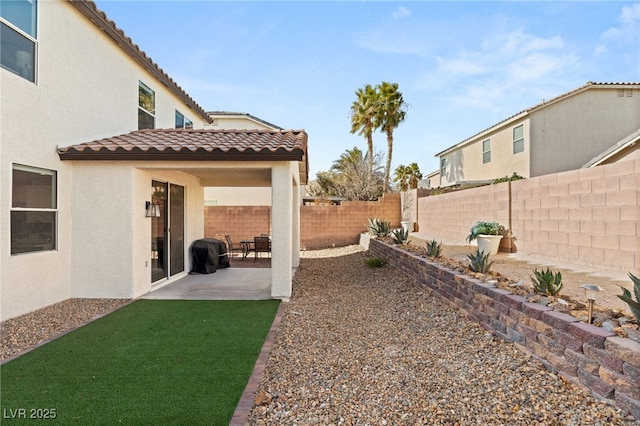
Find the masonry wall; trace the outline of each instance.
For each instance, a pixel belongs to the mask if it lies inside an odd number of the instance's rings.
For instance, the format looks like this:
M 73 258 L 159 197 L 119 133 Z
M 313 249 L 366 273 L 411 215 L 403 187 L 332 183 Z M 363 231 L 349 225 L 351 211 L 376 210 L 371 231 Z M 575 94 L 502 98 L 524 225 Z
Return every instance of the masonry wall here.
M 300 233 L 301 237 L 300 246 L 302 250 L 357 244 L 361 233 L 366 232 L 369 218 L 378 218 L 390 221 L 393 227 L 399 227 L 401 211 L 399 193 L 386 194 L 377 201 L 363 202 L 358 201 L 344 202 L 340 205 L 314 206 L 300 206 Z M 205 237 L 224 239 L 224 234 L 229 234 L 234 242 L 244 239 L 251 239 L 255 236 L 264 233 L 270 234 L 271 210 L 270 206 L 206 206 L 205 211 Z
M 640 271 L 640 160 L 636 159 L 592 168 L 576 170 L 533 178 L 422 198 L 418 200 L 418 220 L 420 233 L 448 244 L 463 245 L 470 228 L 476 220 L 496 220 L 512 230 L 515 250 L 522 253 L 535 254 L 588 265 L 636 271 Z
M 518 348 L 542 361 L 545 366 L 565 379 L 588 389 L 597 396 L 606 400 L 640 420 L 640 343 L 619 336 L 602 328 L 581 322 L 576 318 L 540 304 L 527 302 L 525 298 L 495 287 L 372 238 L 369 244 L 370 255 L 384 257 L 391 266 L 429 292 L 443 298 L 455 309 Z

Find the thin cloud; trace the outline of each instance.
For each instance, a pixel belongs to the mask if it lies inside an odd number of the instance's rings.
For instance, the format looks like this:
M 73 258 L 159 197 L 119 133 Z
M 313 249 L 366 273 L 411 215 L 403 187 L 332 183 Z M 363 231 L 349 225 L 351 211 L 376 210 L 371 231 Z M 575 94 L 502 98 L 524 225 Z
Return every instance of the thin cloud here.
M 621 25 L 607 29 L 602 35 L 602 39 L 617 39 L 631 37 L 637 38 L 640 19 L 640 4 L 635 4 L 623 7 L 618 20 Z
M 400 19 L 410 16 L 411 16 L 412 12 L 411 10 L 406 7 L 402 6 L 400 6 L 392 13 L 392 17 L 397 20 Z

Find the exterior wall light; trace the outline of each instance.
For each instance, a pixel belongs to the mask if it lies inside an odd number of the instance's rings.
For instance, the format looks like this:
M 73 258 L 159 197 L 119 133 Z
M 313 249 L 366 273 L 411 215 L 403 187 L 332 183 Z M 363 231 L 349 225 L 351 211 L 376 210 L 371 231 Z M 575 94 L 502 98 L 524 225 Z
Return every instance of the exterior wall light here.
M 160 217 L 160 211 L 159 206 L 149 201 L 147 201 L 145 205 L 146 213 L 146 217 Z
M 585 284 L 580 287 L 585 289 L 585 293 L 589 304 L 588 309 L 588 323 L 591 324 L 593 323 L 593 306 L 599 292 L 603 291 L 603 289 L 597 285 Z

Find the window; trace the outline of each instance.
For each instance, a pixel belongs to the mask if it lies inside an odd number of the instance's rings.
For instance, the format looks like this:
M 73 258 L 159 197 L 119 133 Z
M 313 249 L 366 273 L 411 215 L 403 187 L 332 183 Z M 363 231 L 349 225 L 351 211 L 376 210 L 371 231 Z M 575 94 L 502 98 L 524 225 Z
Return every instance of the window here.
M 35 83 L 35 64 L 36 52 L 37 0 L 16 0 L 12 1 L 0 1 L 0 66 L 30 81 Z
M 441 177 L 445 176 L 446 168 L 446 160 L 445 158 L 441 158 L 440 163 L 440 173 Z
M 524 151 L 524 125 L 520 125 L 513 129 L 513 153 L 515 154 Z
M 483 154 L 483 164 L 491 162 L 491 158 L 490 139 L 488 139 L 482 142 Z
M 175 113 L 175 128 L 178 129 L 180 128 L 191 129 L 193 128 L 193 124 L 192 121 L 185 117 L 183 114 L 176 110 Z
M 153 129 L 155 126 L 155 92 L 143 83 L 139 81 L 139 97 L 138 120 L 138 129 Z
M 22 165 L 14 164 L 12 170 L 12 197 L 11 220 L 11 255 L 30 252 L 56 250 L 57 218 L 57 175 L 56 171 Z

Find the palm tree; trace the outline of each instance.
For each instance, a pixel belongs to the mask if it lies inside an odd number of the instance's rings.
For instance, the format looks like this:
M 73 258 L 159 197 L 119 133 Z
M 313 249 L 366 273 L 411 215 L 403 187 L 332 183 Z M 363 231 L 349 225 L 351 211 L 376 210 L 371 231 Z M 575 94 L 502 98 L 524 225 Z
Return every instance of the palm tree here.
M 401 123 L 405 118 L 407 105 L 403 98 L 402 94 L 398 89 L 398 83 L 383 82 L 377 87 L 378 91 L 378 104 L 377 113 L 374 122 L 374 128 L 380 128 L 387 136 L 387 142 L 388 148 L 386 162 L 384 182 L 384 189 L 386 193 L 389 188 L 390 171 L 392 158 L 393 146 L 393 132 Z
M 409 189 L 416 189 L 420 180 L 421 180 L 423 176 L 419 168 L 418 164 L 414 162 L 408 166 L 400 165 L 395 169 L 394 174 L 394 182 L 398 183 L 401 191 L 406 191 Z
M 357 100 L 352 103 L 351 110 L 351 134 L 364 135 L 367 141 L 368 151 L 369 169 L 372 170 L 374 154 L 372 133 L 375 129 L 374 121 L 377 114 L 378 104 L 377 100 L 378 96 L 377 90 L 368 83 L 363 88 L 359 88 L 355 92 Z

